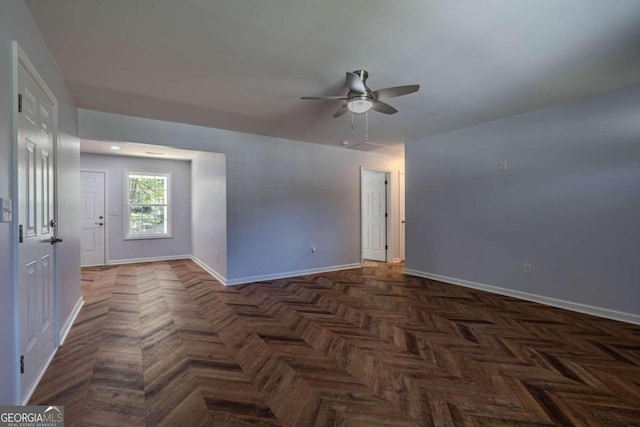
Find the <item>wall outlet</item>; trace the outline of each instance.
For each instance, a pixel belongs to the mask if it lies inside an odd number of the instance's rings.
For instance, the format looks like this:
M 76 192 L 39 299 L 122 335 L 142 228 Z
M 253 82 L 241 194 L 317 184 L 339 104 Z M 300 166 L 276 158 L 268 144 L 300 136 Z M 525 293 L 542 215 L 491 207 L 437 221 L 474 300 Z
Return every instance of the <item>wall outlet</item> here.
M 217 260 L 221 259 L 220 258 L 220 251 L 217 251 L 216 254 Z
M 523 266 L 523 273 L 526 274 L 533 274 L 532 265 L 531 263 L 524 263 Z
M 502 171 L 506 171 L 507 169 L 507 160 L 502 160 L 504 161 L 500 161 L 499 166 L 499 170 Z
M 314 254 L 316 253 L 316 247 L 317 246 L 313 245 L 311 247 L 311 253 Z

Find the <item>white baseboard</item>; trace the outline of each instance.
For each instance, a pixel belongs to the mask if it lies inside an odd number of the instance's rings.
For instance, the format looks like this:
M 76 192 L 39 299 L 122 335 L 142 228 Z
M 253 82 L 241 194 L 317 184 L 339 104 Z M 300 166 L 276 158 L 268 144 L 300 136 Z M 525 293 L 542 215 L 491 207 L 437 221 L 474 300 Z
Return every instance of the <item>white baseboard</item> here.
M 549 297 L 485 284 L 415 270 L 405 268 L 404 273 L 410 275 L 421 277 L 461 286 L 485 291 L 543 304 L 569 310 L 614 320 L 640 325 L 640 315 L 613 310 Z
M 394 258 L 393 258 L 391 262 L 392 263 L 399 263 L 403 261 L 398 257 Z
M 84 301 L 82 297 L 79 298 L 70 314 L 61 328 L 59 334 L 59 345 L 62 346 L 73 324 L 81 309 L 84 304 Z
M 190 259 L 200 266 L 201 267 L 208 273 L 221 283 L 226 286 L 226 278 L 219 273 L 204 262 L 194 256 L 190 256 Z
M 244 277 L 235 279 L 228 280 L 225 284 L 227 286 L 244 284 L 277 279 L 288 278 L 320 273 L 343 270 L 363 267 L 361 263 L 354 263 L 352 264 L 348 264 L 325 267 L 319 268 L 300 270 L 279 273 L 264 275 Z
M 320 268 L 300 270 L 271 274 L 267 275 L 251 276 L 234 279 L 227 279 L 211 267 L 201 260 L 194 256 L 190 256 L 191 259 L 225 286 L 231 286 L 270 280 L 295 277 L 326 272 L 336 271 L 361 267 L 362 263 L 347 264 Z
M 56 353 L 57 353 L 58 347 L 56 347 L 51 354 L 41 370 L 38 375 L 34 383 L 30 388 L 22 399 L 21 405 L 23 406 L 27 405 L 30 399 L 40 382 L 42 378 L 46 372 Z
M 152 257 L 127 259 L 113 260 L 107 261 L 107 265 L 124 264 L 138 263 L 147 262 L 159 261 L 174 260 L 187 259 L 191 259 L 191 255 L 172 255 L 170 256 Z

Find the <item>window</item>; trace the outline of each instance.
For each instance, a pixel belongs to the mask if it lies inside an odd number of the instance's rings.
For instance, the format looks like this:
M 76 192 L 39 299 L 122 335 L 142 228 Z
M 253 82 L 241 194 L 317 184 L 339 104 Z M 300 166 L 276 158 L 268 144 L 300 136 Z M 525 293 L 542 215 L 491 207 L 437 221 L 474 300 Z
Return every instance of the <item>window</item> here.
M 125 176 L 125 239 L 167 238 L 172 237 L 171 214 L 170 173 L 140 172 L 126 171 Z

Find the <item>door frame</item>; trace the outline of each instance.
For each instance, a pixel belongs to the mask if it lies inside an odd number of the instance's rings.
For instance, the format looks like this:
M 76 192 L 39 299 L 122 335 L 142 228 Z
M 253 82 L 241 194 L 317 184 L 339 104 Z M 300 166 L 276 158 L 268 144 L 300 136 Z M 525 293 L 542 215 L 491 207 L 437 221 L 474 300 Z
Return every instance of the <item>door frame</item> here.
M 393 208 L 391 195 L 392 191 L 393 179 L 394 172 L 390 170 L 380 169 L 370 169 L 360 165 L 360 192 L 359 203 L 360 219 L 359 223 L 360 247 L 360 261 L 361 265 L 364 263 L 362 237 L 363 239 L 363 215 L 364 213 L 362 208 L 364 192 L 363 191 L 364 172 L 367 171 L 385 173 L 388 184 L 386 187 L 386 206 L 388 215 L 387 215 L 385 223 L 385 239 L 387 248 L 385 251 L 385 263 L 390 263 L 392 249 L 391 228 L 391 220 L 393 216 Z
M 85 168 L 80 167 L 80 175 L 82 172 L 103 173 L 104 175 L 104 209 L 105 213 L 104 214 L 105 218 L 104 229 L 105 236 L 104 241 L 104 264 L 101 265 L 108 265 L 109 261 L 108 256 L 109 250 L 108 235 L 109 237 L 108 228 L 110 224 L 109 213 L 109 204 L 108 206 L 109 198 L 109 171 L 105 169 Z
M 399 257 L 398 262 L 402 262 L 406 260 L 406 189 L 406 172 L 401 170 L 402 171 L 398 171 L 398 223 L 399 225 L 398 230 L 399 234 L 398 238 L 399 250 Z M 402 229 L 404 224 L 404 230 Z
M 12 192 L 14 196 L 12 224 L 12 266 L 13 318 L 14 350 L 13 367 L 15 383 L 15 401 L 23 405 L 27 403 L 45 372 L 60 345 L 59 258 L 59 250 L 57 245 L 53 245 L 53 278 L 53 317 L 54 349 L 34 384 L 33 388 L 27 391 L 23 399 L 21 392 L 22 386 L 19 361 L 22 349 L 20 347 L 20 335 L 21 313 L 19 287 L 19 252 L 18 233 L 20 211 L 19 194 L 19 174 L 18 161 L 19 127 L 18 99 L 19 87 L 18 83 L 19 67 L 23 66 L 41 88 L 52 103 L 52 113 L 53 177 L 53 190 L 54 200 L 53 213 L 59 228 L 58 203 L 58 105 L 58 101 L 32 63 L 16 41 L 12 41 L 12 84 L 13 88 L 12 121 L 13 130 L 12 135 Z M 56 230 L 54 235 L 58 235 Z

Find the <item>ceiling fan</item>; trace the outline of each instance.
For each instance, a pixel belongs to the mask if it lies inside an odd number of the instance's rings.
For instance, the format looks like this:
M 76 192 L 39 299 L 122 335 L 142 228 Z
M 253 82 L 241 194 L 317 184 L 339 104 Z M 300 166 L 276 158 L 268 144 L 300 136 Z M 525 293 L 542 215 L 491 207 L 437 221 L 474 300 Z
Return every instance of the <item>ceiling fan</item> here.
M 355 113 L 365 113 L 371 109 L 386 114 L 394 114 L 399 111 L 390 105 L 379 100 L 386 99 L 413 93 L 419 90 L 420 85 L 410 85 L 391 87 L 373 91 L 367 87 L 366 82 L 368 76 L 368 72 L 364 70 L 356 70 L 355 72 L 346 72 L 346 83 L 349 90 L 348 95 L 339 96 L 315 96 L 303 97 L 300 99 L 315 100 L 341 100 L 346 101 L 343 106 L 337 110 L 333 117 L 340 117 L 348 111 Z

